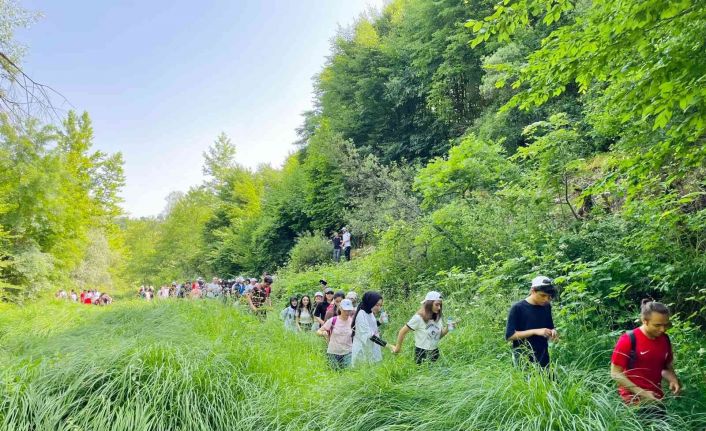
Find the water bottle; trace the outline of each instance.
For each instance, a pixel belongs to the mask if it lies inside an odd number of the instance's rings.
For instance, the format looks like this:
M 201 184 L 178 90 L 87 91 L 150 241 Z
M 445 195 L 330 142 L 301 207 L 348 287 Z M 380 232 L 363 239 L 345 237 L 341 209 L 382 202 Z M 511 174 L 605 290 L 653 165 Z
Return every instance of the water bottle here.
M 382 310 L 380 314 L 380 322 L 383 324 L 387 324 L 389 321 L 388 315 L 386 311 Z
M 451 317 L 448 317 L 447 319 L 448 331 L 450 332 L 454 331 L 455 327 L 455 323 Z

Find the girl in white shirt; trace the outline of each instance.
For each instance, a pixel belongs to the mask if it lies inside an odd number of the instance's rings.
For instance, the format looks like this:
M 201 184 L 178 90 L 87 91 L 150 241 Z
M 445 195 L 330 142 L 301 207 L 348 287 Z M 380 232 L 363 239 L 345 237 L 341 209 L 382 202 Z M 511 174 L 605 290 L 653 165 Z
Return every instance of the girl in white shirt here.
M 430 291 L 426 296 L 419 311 L 400 330 L 398 335 L 397 344 L 393 348 L 393 353 L 399 353 L 408 332 L 413 330 L 415 338 L 415 360 L 418 365 L 427 360 L 433 362 L 439 359 L 439 351 L 438 346 L 440 339 L 448 333 L 448 327 L 445 323 L 442 316 L 442 298 L 440 293 L 435 291 Z
M 352 323 L 353 333 L 352 356 L 352 365 L 355 366 L 362 363 L 374 363 L 382 361 L 382 354 L 381 347 L 384 347 L 388 344 L 380 338 L 380 334 L 375 316 L 380 310 L 383 304 L 383 297 L 377 292 L 370 291 L 364 294 L 358 307 Z M 395 347 L 390 344 L 389 348 Z
M 313 322 L 312 305 L 310 299 L 308 295 L 304 295 L 301 299 L 297 308 L 296 313 L 296 325 L 299 331 L 306 332 L 311 331 Z

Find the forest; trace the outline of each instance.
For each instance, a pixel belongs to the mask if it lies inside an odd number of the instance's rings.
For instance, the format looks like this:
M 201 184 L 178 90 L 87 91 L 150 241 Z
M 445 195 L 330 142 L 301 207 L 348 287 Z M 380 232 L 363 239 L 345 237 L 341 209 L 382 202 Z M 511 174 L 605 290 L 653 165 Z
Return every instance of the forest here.
M 29 331 L 37 303 L 60 287 L 123 292 L 128 303 L 140 285 L 209 278 L 273 273 L 276 298 L 315 291 L 319 278 L 346 290 L 377 290 L 404 315 L 429 290 L 441 290 L 462 322 L 448 348 L 449 368 L 421 376 L 387 363 L 374 378 L 392 398 L 382 401 L 361 372 L 343 378 L 365 389 L 348 394 L 325 393 L 354 411 L 370 411 L 354 429 L 640 429 L 623 416 L 608 379 L 609 353 L 619 334 L 636 326 L 642 297 L 662 301 L 670 307 L 677 371 L 686 385 L 684 397 L 667 401 L 676 418 L 672 429 L 704 429 L 706 419 L 706 6 L 699 0 L 501 0 L 391 0 L 380 10 L 364 14 L 333 37 L 329 55 L 315 79 L 314 109 L 304 114 L 292 151 L 281 167 L 248 168 L 238 161 L 237 143 L 221 133 L 202 157 L 204 181 L 185 192 L 171 193 L 160 216 L 131 218 L 122 211 L 120 193 L 125 183 L 122 155 L 95 151 L 90 114 L 71 111 L 58 122 L 19 114 L 9 89 L 17 85 L 22 59 L 12 33 L 35 17 L 12 2 L 0 2 L 0 225 L 0 297 L 4 303 L 1 335 L 5 359 L 32 362 L 33 352 L 52 352 L 41 337 L 55 337 L 56 327 L 23 347 L 12 321 Z M 539 273 L 553 278 L 561 293 L 554 310 L 564 339 L 553 347 L 565 385 L 513 378 L 502 330 L 509 305 L 525 295 L 531 279 Z M 135 414 L 131 403 L 148 395 L 113 388 L 123 413 L 166 426 L 143 429 L 202 429 L 187 421 L 202 417 L 207 430 L 240 423 L 240 429 L 335 429 L 342 418 L 321 419 L 302 412 L 281 385 L 296 385 L 296 374 L 267 378 L 266 390 L 237 412 L 223 413 L 196 405 L 193 416 L 171 413 L 163 406 Z M 221 393 L 240 398 L 260 373 L 277 373 L 276 353 L 285 354 L 284 334 L 273 335 L 278 348 L 250 347 L 271 362 L 253 363 L 220 338 L 216 315 L 250 326 L 249 318 L 200 304 L 201 321 L 181 304 L 162 311 L 137 303 L 135 311 L 146 326 L 174 313 L 189 321 L 231 361 L 245 361 L 240 381 L 204 381 L 189 390 L 206 399 Z M 129 371 L 138 355 L 146 364 L 201 357 L 185 371 L 197 382 L 221 356 L 210 357 L 203 337 L 193 334 L 194 352 L 186 353 L 185 340 L 148 347 L 117 342 L 113 349 L 136 355 L 111 366 Z M 37 389 L 23 395 L 19 386 L 4 390 L 0 418 L 22 430 L 23 419 L 49 425 L 53 417 L 36 417 L 29 398 L 71 403 Z M 23 373 L 28 383 L 48 379 L 55 387 L 80 378 L 38 363 L 4 367 L 3 373 Z M 154 397 L 181 397 L 170 384 L 189 386 L 187 376 L 146 375 L 142 369 L 133 379 L 154 385 Z M 432 385 L 435 378 L 448 379 L 448 388 L 430 388 L 432 397 L 454 396 L 450 416 L 434 415 L 435 405 L 414 390 L 419 385 Z M 344 226 L 353 234 L 352 261 L 332 263 L 330 237 Z M 124 310 L 113 318 L 86 311 L 64 318 L 108 326 L 110 319 L 132 325 Z M 528 390 L 557 415 L 549 420 L 533 407 L 512 401 Z M 308 338 L 294 359 L 303 366 L 317 346 Z M 485 394 L 492 409 L 513 411 L 499 420 L 482 408 Z M 71 392 L 76 403 L 107 388 Z M 265 415 L 245 427 L 240 421 L 252 411 Z M 279 413 L 262 404 L 270 395 L 278 400 Z M 114 372 L 104 369 L 101 380 L 114 383 Z M 24 406 L 13 417 L 8 406 Z M 75 359 L 89 368 L 77 348 Z M 467 380 L 478 381 L 478 387 L 463 387 Z M 175 321 L 166 330 L 181 331 Z M 468 368 L 479 360 L 484 368 Z

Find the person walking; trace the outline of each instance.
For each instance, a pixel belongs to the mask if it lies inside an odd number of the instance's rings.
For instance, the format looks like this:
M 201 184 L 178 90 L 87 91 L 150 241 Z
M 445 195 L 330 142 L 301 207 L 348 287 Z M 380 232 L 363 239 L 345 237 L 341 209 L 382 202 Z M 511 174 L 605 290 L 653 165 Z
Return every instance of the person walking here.
M 330 303 L 326 310 L 326 312 L 323 320 L 326 321 L 332 317 L 339 314 L 339 308 L 340 304 L 345 297 L 345 292 L 341 291 L 334 292 L 333 303 Z
M 448 329 L 443 319 L 442 310 L 442 296 L 439 292 L 433 291 L 429 291 L 421 304 L 422 306 L 403 327 L 399 331 L 396 345 L 392 347 L 394 353 L 400 353 L 405 337 L 410 331 L 414 332 L 415 342 L 415 360 L 418 365 L 427 360 L 433 362 L 437 361 L 439 357 L 439 351 L 438 346 L 440 339 L 447 335 Z
M 296 313 L 298 305 L 298 298 L 295 296 L 290 297 L 288 306 L 283 309 L 280 315 L 284 322 L 285 329 L 295 332 L 299 329 L 296 323 Z
M 346 299 L 350 299 L 354 307 L 357 307 L 358 303 L 358 296 L 356 292 L 355 291 L 351 291 L 346 294 Z
M 321 323 L 319 323 L 319 319 L 316 318 L 316 312 L 319 306 L 324 300 L 324 296 L 323 292 L 317 291 L 314 296 L 314 303 L 312 306 L 312 317 L 313 315 L 312 331 L 317 331 L 321 327 Z
M 348 231 L 346 227 L 342 227 L 342 245 L 344 254 L 347 261 L 351 261 L 351 235 L 349 231 Z
M 329 306 L 333 301 L 334 292 L 332 288 L 328 287 L 324 291 L 324 298 L 322 302 L 318 303 L 314 312 L 314 317 L 317 322 L 321 327 L 325 322 L 325 318 L 327 310 Z
M 317 334 L 326 338 L 328 342 L 327 352 L 327 356 L 332 368 L 338 370 L 346 368 L 351 365 L 352 348 L 352 314 L 355 310 L 350 300 L 344 299 L 340 304 L 340 314 L 332 317 L 326 321 L 322 328 L 317 331 Z
M 312 330 L 313 319 L 312 306 L 310 299 L 308 295 L 303 295 L 301 299 L 297 308 L 296 315 L 296 325 L 299 331 L 303 332 L 307 332 Z
M 266 303 L 267 298 L 265 289 L 259 284 L 255 284 L 255 286 L 246 293 L 246 300 L 249 307 L 252 312 L 257 316 L 264 319 L 266 315 L 266 309 L 263 308 Z
M 681 384 L 674 370 L 674 356 L 670 340 L 666 332 L 670 325 L 670 311 L 665 304 L 647 299 L 643 299 L 641 306 L 641 326 L 622 335 L 617 342 L 611 358 L 611 376 L 617 383 L 619 393 L 625 403 L 632 405 L 640 405 L 647 416 L 663 417 L 665 413 L 662 401 L 664 395 L 662 384 L 663 379 L 667 381 L 671 392 L 675 395 L 679 395 L 681 391 Z
M 512 341 L 513 355 L 513 361 L 516 366 L 522 364 L 523 360 L 538 364 L 546 369 L 549 365 L 548 339 L 557 340 L 558 334 L 553 323 L 551 301 L 556 295 L 556 288 L 550 278 L 543 276 L 536 276 L 531 283 L 531 289 L 528 297 L 514 304 L 510 309 L 508 317 L 505 336 L 506 340 Z
M 355 313 L 352 324 L 352 330 L 353 338 L 352 342 L 351 359 L 352 366 L 368 363 L 376 363 L 382 361 L 382 354 L 381 347 L 387 346 L 392 349 L 392 345 L 388 346 L 386 342 L 380 338 L 380 333 L 375 315 L 379 313 L 383 303 L 383 298 L 378 292 L 370 291 L 365 292 Z
M 336 263 L 340 261 L 341 249 L 342 241 L 340 236 L 338 232 L 335 232 L 333 238 L 332 237 L 333 249 L 333 259 Z

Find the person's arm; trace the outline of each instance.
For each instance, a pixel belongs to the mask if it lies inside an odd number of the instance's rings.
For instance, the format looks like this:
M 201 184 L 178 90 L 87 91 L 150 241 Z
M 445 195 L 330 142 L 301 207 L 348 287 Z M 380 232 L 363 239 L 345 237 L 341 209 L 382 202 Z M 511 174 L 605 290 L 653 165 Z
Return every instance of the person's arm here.
M 613 363 L 611 365 L 611 378 L 616 381 L 618 385 L 626 389 L 642 400 L 649 401 L 659 401 L 659 400 L 654 392 L 641 388 L 631 381 L 624 372 L 624 368 Z
M 518 306 L 514 305 L 509 311 L 505 336 L 506 340 L 510 341 L 514 341 L 528 338 L 532 336 L 538 336 L 551 337 L 553 331 L 549 328 L 539 328 L 524 330 L 517 330 L 517 328 L 521 326 L 520 322 L 521 318 L 521 312 Z
M 548 328 L 539 328 L 535 329 L 531 329 L 522 331 L 515 331 L 511 336 L 506 339 L 512 341 L 516 340 L 525 339 L 535 335 L 540 336 L 546 337 L 548 338 L 552 336 L 552 330 Z
M 330 339 L 330 335 L 329 331 L 331 330 L 332 325 L 332 321 L 328 319 L 317 331 L 317 335 L 324 337 L 327 341 L 327 343 Z
M 667 366 L 661 373 L 663 378 L 668 381 L 670 389 L 674 395 L 679 395 L 681 391 L 681 384 L 678 379 L 674 370 L 673 365 L 673 360 Z
M 396 344 L 392 348 L 393 353 L 398 353 L 400 352 L 405 338 L 411 329 L 406 324 L 399 330 Z
M 325 321 L 318 316 L 320 315 L 319 311 L 321 307 L 318 304 L 314 311 L 314 317 L 318 323 L 322 326 L 325 324 Z
M 297 313 L 295 319 L 295 323 L 298 331 L 302 331 L 300 324 L 300 317 L 299 313 Z
M 252 300 L 252 294 L 251 292 L 246 295 L 246 296 L 248 303 L 248 304 L 252 311 L 256 312 L 257 310 L 257 306 L 256 308 Z
M 554 341 L 558 341 L 558 333 L 554 324 L 553 319 L 553 315 L 552 311 L 551 304 L 548 305 L 549 309 L 549 324 L 548 329 L 552 330 L 548 338 L 550 338 Z

